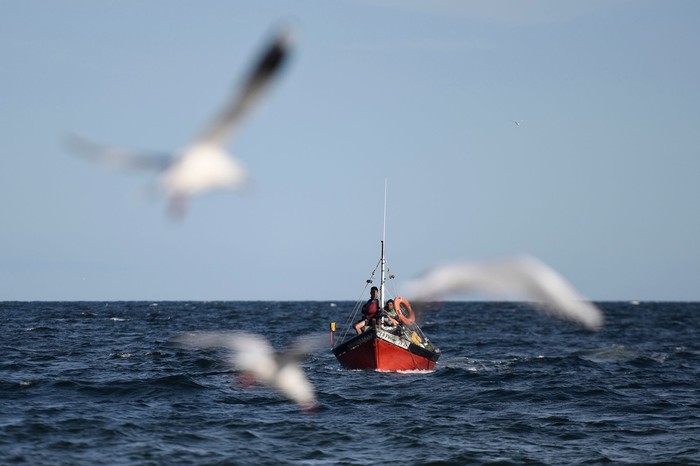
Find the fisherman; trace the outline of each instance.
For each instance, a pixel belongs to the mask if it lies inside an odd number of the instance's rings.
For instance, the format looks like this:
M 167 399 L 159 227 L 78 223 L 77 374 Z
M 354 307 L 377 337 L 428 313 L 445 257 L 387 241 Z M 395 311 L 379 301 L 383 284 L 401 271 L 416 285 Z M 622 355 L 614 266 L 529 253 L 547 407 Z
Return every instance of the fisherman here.
M 370 291 L 370 299 L 363 305 L 362 310 L 363 318 L 354 324 L 354 328 L 357 334 L 360 334 L 365 331 L 368 325 L 370 325 L 377 315 L 379 308 L 378 294 L 379 290 L 376 286 L 373 286 Z

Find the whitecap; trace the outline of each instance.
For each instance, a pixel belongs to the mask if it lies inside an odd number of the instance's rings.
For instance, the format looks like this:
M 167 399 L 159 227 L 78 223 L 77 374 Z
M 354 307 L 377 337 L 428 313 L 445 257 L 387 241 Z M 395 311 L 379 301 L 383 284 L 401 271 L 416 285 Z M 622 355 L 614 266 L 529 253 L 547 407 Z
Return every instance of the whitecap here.
M 627 362 L 637 358 L 638 354 L 622 345 L 615 344 L 611 346 L 583 351 L 580 355 L 581 359 L 593 362 Z
M 651 353 L 653 354 L 649 357 L 653 360 L 660 363 L 664 362 L 668 359 L 670 355 L 667 353 Z
M 415 369 L 411 370 L 378 370 L 377 368 L 376 372 L 387 373 L 409 374 L 428 374 L 434 372 L 434 369 L 428 370 Z

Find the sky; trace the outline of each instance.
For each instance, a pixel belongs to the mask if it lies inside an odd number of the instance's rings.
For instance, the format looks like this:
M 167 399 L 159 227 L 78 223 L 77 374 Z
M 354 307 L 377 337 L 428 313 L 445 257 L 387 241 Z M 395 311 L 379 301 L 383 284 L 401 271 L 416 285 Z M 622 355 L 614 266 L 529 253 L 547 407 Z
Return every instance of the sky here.
M 585 296 L 594 300 L 700 300 L 700 1 L 431 0 L 277 1 L 177 1 L 3 0 L 0 6 L 0 300 L 354 300 L 363 297 L 365 282 L 378 262 L 384 227 L 384 186 L 387 182 L 386 257 L 397 287 L 436 265 L 454 261 L 495 259 L 530 253 L 558 270 Z M 293 27 L 296 45 L 282 75 L 237 130 L 228 147 L 249 169 L 254 185 L 246 193 L 215 193 L 192 199 L 186 217 L 178 222 L 166 215 L 166 202 L 149 194 L 154 180 L 149 174 L 117 173 L 74 156 L 64 146 L 65 135 L 74 133 L 111 146 L 171 152 L 187 146 L 223 107 L 274 30 L 283 24 Z

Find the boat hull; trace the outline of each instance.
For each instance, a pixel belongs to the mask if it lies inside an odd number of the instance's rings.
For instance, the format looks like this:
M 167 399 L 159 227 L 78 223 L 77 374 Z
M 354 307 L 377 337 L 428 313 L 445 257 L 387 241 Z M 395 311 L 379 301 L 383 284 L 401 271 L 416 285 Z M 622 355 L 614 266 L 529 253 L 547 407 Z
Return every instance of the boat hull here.
M 361 369 L 389 371 L 432 370 L 435 366 L 440 355 L 439 350 L 431 351 L 418 344 L 381 329 L 373 328 L 341 344 L 333 349 L 334 354 L 342 366 L 348 369 Z

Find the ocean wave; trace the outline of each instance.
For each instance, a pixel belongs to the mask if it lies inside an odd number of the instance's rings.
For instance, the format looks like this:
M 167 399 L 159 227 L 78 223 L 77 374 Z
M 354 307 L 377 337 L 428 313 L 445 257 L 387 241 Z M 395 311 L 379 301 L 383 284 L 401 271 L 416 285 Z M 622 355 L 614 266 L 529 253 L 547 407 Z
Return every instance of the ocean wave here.
M 609 363 L 628 362 L 637 359 L 639 355 L 636 351 L 629 349 L 623 345 L 614 344 L 612 345 L 583 351 L 579 353 L 579 357 L 584 360 L 597 363 Z
M 302 364 L 316 390 L 320 408 L 307 414 L 268 387 L 243 388 L 221 358 L 225 351 L 184 351 L 169 344 L 169 337 L 188 331 L 237 329 L 264 332 L 276 346 L 282 346 L 346 311 L 346 302 L 334 308 L 323 302 L 262 303 L 190 302 L 119 302 L 18 304 L 3 315 L 5 328 L 0 376 L 0 454 L 6 463 L 82 465 L 98 464 L 540 464 L 638 464 L 672 461 L 682 464 L 700 464 L 697 438 L 700 421 L 697 385 L 700 350 L 695 333 L 700 305 L 602 303 L 608 319 L 604 330 L 593 335 L 547 319 L 527 318 L 518 305 L 447 303 L 430 317 L 430 339 L 444 351 L 433 372 L 395 373 L 343 370 L 328 347 Z
M 34 332 L 38 333 L 45 332 L 56 332 L 59 330 L 57 329 L 52 327 L 46 326 L 37 326 L 35 327 L 31 327 L 25 328 L 26 333 L 27 332 Z

